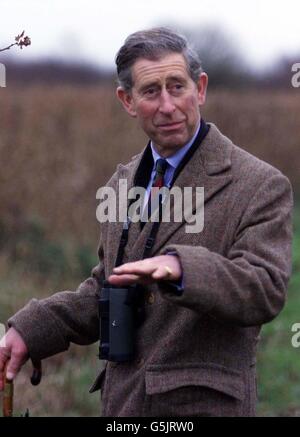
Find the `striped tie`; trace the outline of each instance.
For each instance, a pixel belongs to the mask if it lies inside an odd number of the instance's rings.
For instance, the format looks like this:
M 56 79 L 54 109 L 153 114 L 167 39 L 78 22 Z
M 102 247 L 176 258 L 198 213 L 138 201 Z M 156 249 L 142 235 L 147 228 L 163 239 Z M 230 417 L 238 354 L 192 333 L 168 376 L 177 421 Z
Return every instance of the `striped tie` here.
M 147 205 L 146 206 L 144 212 L 147 211 L 148 215 L 147 214 L 147 219 L 152 216 L 151 215 L 151 203 L 153 202 L 155 206 L 155 201 L 154 201 L 156 193 L 165 185 L 164 182 L 164 177 L 168 164 L 167 160 L 161 158 L 156 161 L 155 174 L 150 193 Z M 145 222 L 141 221 L 141 227 L 143 227 Z
M 153 188 L 162 188 L 160 187 L 164 186 L 164 178 L 165 172 L 167 168 L 168 164 L 167 160 L 161 158 L 156 161 L 156 167 L 155 169 L 156 171 L 154 179 L 151 190 L 151 193 Z

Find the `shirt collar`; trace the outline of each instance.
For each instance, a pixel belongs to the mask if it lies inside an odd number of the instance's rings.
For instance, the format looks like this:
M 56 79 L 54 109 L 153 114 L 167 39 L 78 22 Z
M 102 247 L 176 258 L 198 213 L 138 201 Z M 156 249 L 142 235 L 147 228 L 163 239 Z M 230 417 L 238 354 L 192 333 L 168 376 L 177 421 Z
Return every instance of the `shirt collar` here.
M 182 147 L 173 155 L 167 158 L 166 159 L 169 165 L 175 169 L 176 169 L 178 165 L 184 156 L 192 145 L 200 129 L 201 124 L 201 120 L 199 124 L 199 125 L 194 135 L 191 139 L 186 145 Z M 162 156 L 158 154 L 153 145 L 152 141 L 150 142 L 154 163 L 154 167 L 155 169 L 156 161 L 159 159 L 163 158 Z

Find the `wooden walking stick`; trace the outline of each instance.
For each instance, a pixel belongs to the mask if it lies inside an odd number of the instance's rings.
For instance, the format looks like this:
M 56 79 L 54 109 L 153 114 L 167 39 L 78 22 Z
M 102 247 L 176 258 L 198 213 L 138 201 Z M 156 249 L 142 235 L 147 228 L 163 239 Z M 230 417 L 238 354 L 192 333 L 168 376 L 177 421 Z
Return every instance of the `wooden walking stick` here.
M 3 373 L 3 404 L 2 408 L 3 412 L 3 417 L 12 417 L 13 413 L 13 393 L 14 389 L 13 385 L 13 381 L 11 381 L 7 380 L 6 376 L 7 366 L 7 362 L 6 364 Z M 5 326 L 2 324 L 0 324 L 0 341 L 5 334 Z
M 12 417 L 13 415 L 13 400 L 14 388 L 13 381 L 11 381 L 6 378 L 6 373 L 7 365 L 6 363 L 3 375 L 3 382 L 4 386 L 3 393 L 3 417 Z
M 14 386 L 13 381 L 6 378 L 8 362 L 7 362 L 4 369 L 3 376 L 3 403 L 2 407 L 3 417 L 12 417 L 13 415 Z M 42 370 L 41 361 L 33 361 L 32 359 L 33 371 L 31 378 L 31 384 L 35 386 L 39 384 L 41 380 L 42 374 Z M 0 324 L 0 341 L 5 333 L 5 326 Z M 29 416 L 28 410 L 26 411 L 25 416 Z
M 13 380 L 12 382 L 6 378 L 6 375 L 7 363 L 3 375 L 3 383 L 4 387 L 3 392 L 3 417 L 12 417 L 13 415 L 14 388 Z M 41 363 L 40 361 L 33 364 L 33 372 L 31 378 L 31 384 L 35 386 L 39 384 L 41 380 L 42 374 L 42 370 Z M 29 416 L 28 408 L 24 416 Z
M 7 365 L 6 363 L 5 368 L 3 375 L 3 382 L 4 386 L 3 393 L 3 417 L 12 417 L 13 415 L 14 388 L 13 381 L 6 379 L 6 373 Z M 35 386 L 39 384 L 41 380 L 42 374 L 41 361 L 33 363 L 33 372 L 31 378 L 31 384 Z M 28 408 L 24 416 L 29 416 Z

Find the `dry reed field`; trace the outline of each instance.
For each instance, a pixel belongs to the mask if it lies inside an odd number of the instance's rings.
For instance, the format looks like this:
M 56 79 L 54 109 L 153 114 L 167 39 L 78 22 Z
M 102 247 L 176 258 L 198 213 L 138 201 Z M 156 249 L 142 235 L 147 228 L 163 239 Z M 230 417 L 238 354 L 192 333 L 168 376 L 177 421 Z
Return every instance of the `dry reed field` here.
M 3 222 L 12 226 L 14 221 L 33 215 L 43 217 L 47 224 L 47 233 L 52 236 L 67 232 L 83 241 L 94 242 L 97 234 L 97 223 L 95 217 L 97 189 L 109 179 L 118 162 L 126 162 L 147 143 L 144 135 L 124 112 L 115 97 L 113 88 L 34 87 L 16 90 L 1 89 L 0 100 L 0 154 L 1 158 L 0 187 L 0 216 Z M 259 90 L 241 93 L 225 91 L 208 93 L 208 100 L 203 112 L 205 119 L 213 122 L 237 144 L 261 158 L 275 165 L 291 178 L 295 191 L 300 185 L 299 165 L 300 161 L 300 100 L 296 90 L 286 93 Z
M 128 118 L 115 97 L 113 86 L 101 87 L 49 86 L 37 86 L 0 89 L 0 288 L 0 322 L 4 322 L 9 316 L 32 297 L 42 297 L 64 289 L 75 289 L 95 262 L 98 237 L 98 225 L 95 214 L 97 205 L 96 192 L 110 177 L 119 162 L 124 163 L 143 148 L 147 140 L 134 121 Z M 267 91 L 236 91 L 220 90 L 209 92 L 207 103 L 203 111 L 204 118 L 214 123 L 237 144 L 259 157 L 276 166 L 290 178 L 296 195 L 300 197 L 300 91 L 281 92 Z M 70 353 L 47 359 L 44 366 L 46 375 L 39 388 L 30 388 L 29 379 L 30 365 L 16 380 L 16 415 L 29 407 L 33 415 L 84 416 L 99 414 L 98 394 L 88 395 L 88 389 L 97 371 L 99 363 L 96 357 L 97 349 L 95 345 L 87 348 L 72 346 Z M 284 405 L 276 406 L 274 414 L 284 410 Z M 263 410 L 267 415 L 268 404 Z

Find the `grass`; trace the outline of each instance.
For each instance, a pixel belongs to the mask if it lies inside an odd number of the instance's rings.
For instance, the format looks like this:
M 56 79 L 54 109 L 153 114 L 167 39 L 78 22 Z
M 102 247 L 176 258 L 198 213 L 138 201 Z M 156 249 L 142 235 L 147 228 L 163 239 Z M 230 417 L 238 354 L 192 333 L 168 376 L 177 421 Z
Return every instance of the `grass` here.
M 19 374 L 15 384 L 15 416 L 21 415 L 28 408 L 31 416 L 69 417 L 73 416 L 88 417 L 97 417 L 100 413 L 99 392 L 90 395 L 88 391 L 98 370 L 100 363 L 96 355 L 97 349 L 95 345 L 84 347 L 72 346 L 67 353 L 60 354 L 43 362 L 43 378 L 41 384 L 36 387 L 32 387 L 29 381 L 31 373 L 31 363 L 26 364 L 26 368 Z
M 300 212 L 300 208 L 296 208 L 294 217 L 295 229 L 293 244 L 293 273 L 289 284 L 288 297 L 286 304 L 283 310 L 277 318 L 272 323 L 265 325 L 262 331 L 262 339 L 258 353 L 258 376 L 259 398 L 259 414 L 263 416 L 300 416 L 300 370 L 299 349 L 292 346 L 291 340 L 294 334 L 292 331 L 292 324 L 300 322 Z
M 21 242 L 17 239 L 15 246 L 22 244 L 22 250 L 11 252 L 7 249 L 0 259 L 1 292 L 0 299 L 0 321 L 6 321 L 8 317 L 29 301 L 33 297 L 43 298 L 61 289 L 74 290 L 83 279 L 88 276 L 86 270 L 88 262 L 91 266 L 96 264 L 96 258 L 87 246 L 79 247 L 67 241 L 60 242 L 54 241 L 48 241 L 40 235 L 37 243 L 35 233 L 30 232 L 21 236 Z M 32 416 L 99 416 L 99 394 L 90 395 L 88 391 L 101 366 L 100 362 L 97 357 L 97 345 L 92 345 L 85 348 L 72 344 L 68 352 L 51 357 L 43 362 L 43 376 L 41 384 L 37 387 L 32 387 L 29 381 L 32 369 L 31 362 L 27 363 L 15 381 L 15 416 L 21 415 L 28 407 Z M 43 263 L 38 263 L 31 262 L 34 258 L 33 250 L 42 253 Z M 61 255 L 57 258 L 61 268 L 58 269 L 53 253 Z

